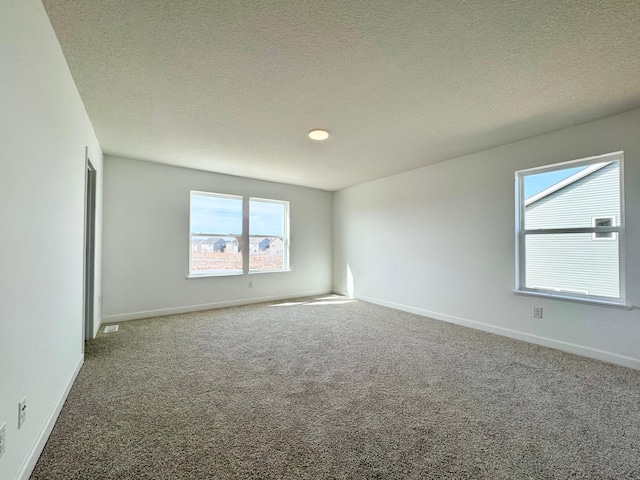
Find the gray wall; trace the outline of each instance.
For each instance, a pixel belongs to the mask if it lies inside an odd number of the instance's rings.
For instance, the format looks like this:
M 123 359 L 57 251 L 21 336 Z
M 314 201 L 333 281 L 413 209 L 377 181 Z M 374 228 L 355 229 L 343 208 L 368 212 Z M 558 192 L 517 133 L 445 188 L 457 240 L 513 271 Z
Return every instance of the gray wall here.
M 523 169 L 624 150 L 627 241 L 626 270 L 628 302 L 640 306 L 640 134 L 640 109 L 630 112 L 529 139 L 339 191 L 334 197 L 334 289 L 345 293 L 352 289 L 348 278 L 351 272 L 355 297 L 421 314 L 614 362 L 640 368 L 640 314 L 638 310 L 623 310 L 556 300 L 514 295 L 515 277 L 515 218 L 514 171 Z M 544 307 L 544 319 L 532 319 L 532 306 Z M 395 246 L 391 249 L 381 246 L 390 242 Z
M 105 155 L 104 264 L 103 322 L 115 321 L 225 306 L 271 299 L 331 292 L 332 224 L 332 194 L 324 191 L 114 157 Z M 191 190 L 286 200 L 290 202 L 291 243 L 290 260 L 291 271 L 283 272 L 187 279 L 189 251 L 189 194 Z M 253 288 L 249 288 L 249 281 L 253 281 Z
M 2 228 L 0 255 L 0 425 L 6 422 L 6 452 L 0 460 L 0 478 L 8 480 L 27 477 L 37 460 L 82 360 L 84 199 L 85 165 L 85 147 L 90 145 L 98 172 L 98 205 L 96 311 L 96 328 L 99 324 L 101 209 L 102 153 L 44 8 L 38 0 L 2 1 L 0 20 L 0 155 L 0 217 Z M 18 431 L 18 401 L 27 396 L 28 411 L 26 424 Z

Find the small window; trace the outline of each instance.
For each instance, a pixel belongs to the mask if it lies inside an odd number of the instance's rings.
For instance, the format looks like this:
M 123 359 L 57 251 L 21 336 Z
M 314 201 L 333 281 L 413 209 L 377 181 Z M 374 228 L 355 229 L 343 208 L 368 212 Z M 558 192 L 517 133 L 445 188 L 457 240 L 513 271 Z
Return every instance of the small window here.
M 615 226 L 616 218 L 615 216 L 608 216 L 604 217 L 593 217 L 593 227 L 611 227 Z M 592 240 L 615 240 L 617 237 L 615 232 L 596 232 L 592 234 Z
M 258 272 L 279 271 L 288 270 L 289 266 L 289 202 L 276 200 L 251 198 L 249 204 L 249 271 L 253 273 Z
M 190 263 L 189 276 L 224 275 L 243 273 L 242 238 L 243 200 L 242 196 L 235 196 L 192 191 L 190 199 Z
M 516 172 L 516 239 L 516 291 L 529 292 L 606 303 L 624 304 L 623 252 L 624 228 L 624 217 L 621 191 L 623 183 L 622 168 L 623 154 L 619 152 L 611 154 Z

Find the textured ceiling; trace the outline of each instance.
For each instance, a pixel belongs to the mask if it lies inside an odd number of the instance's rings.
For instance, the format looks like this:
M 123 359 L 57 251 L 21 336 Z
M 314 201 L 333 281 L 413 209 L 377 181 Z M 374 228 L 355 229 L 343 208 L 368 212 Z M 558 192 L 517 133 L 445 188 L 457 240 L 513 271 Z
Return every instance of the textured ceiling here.
M 334 190 L 616 113 L 640 107 L 640 1 L 550 0 L 452 0 L 447 1 L 371 0 L 262 0 L 258 1 L 164 0 L 43 0 L 99 140 L 105 153 L 212 171 Z M 332 136 L 325 142 L 314 142 L 305 135 L 312 128 L 327 128 Z

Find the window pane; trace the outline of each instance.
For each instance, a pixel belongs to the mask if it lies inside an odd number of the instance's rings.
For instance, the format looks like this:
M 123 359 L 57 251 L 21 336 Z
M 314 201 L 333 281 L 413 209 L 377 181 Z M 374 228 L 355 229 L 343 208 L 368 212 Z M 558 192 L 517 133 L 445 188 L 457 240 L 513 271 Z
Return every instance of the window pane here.
M 600 218 L 594 218 L 593 223 L 594 227 L 609 227 L 616 226 L 616 217 L 602 217 Z M 597 232 L 593 233 L 593 239 L 613 239 L 617 238 L 617 234 L 614 232 Z
M 264 271 L 283 270 L 288 268 L 287 262 L 288 254 L 288 234 L 287 230 L 288 220 L 288 202 L 250 199 L 250 210 L 249 229 L 250 233 L 249 244 L 249 271 Z
M 254 271 L 281 270 L 285 268 L 284 259 L 285 261 L 285 244 L 282 237 L 250 237 L 250 247 L 249 268 Z
M 285 203 L 280 203 L 268 202 L 250 199 L 250 235 L 275 236 L 283 237 L 285 234 Z
M 526 276 L 525 287 L 531 288 L 576 294 L 617 298 L 620 296 L 619 277 L 618 242 L 617 238 L 609 241 L 594 241 L 591 233 L 584 234 L 567 234 L 527 235 L 525 241 Z
M 192 193 L 191 196 L 191 234 L 213 234 L 242 235 L 242 197 L 226 197 Z
M 525 175 L 523 179 L 525 192 L 525 229 L 576 228 L 592 228 L 594 217 L 615 217 L 616 225 L 620 225 L 620 184 L 619 161 L 615 161 L 557 170 L 550 172 Z
M 195 273 L 202 273 L 216 271 L 231 273 L 234 271 L 242 272 L 243 267 L 242 254 L 240 250 L 240 237 L 221 237 L 194 235 L 191 242 L 192 254 L 192 260 L 191 271 Z
M 211 273 L 221 274 L 238 273 L 243 272 L 242 243 L 242 217 L 243 201 L 242 197 L 229 196 L 192 192 L 191 197 L 190 225 L 191 243 L 191 259 L 190 272 L 198 274 Z

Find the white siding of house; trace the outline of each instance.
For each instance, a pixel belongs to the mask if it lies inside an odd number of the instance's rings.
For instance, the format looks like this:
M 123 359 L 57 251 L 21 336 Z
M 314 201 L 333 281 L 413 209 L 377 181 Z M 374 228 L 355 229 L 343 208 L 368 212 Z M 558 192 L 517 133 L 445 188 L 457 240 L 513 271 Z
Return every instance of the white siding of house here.
M 619 257 L 618 239 L 593 239 L 591 233 L 583 234 L 528 235 L 525 243 L 526 273 L 526 287 L 585 293 L 592 295 L 611 297 L 619 297 Z M 593 217 L 616 216 L 616 225 L 620 225 L 619 162 L 613 162 L 607 166 L 557 191 L 525 208 L 525 225 L 527 229 L 550 228 L 591 227 Z
M 281 257 L 284 252 L 284 243 L 282 239 L 280 238 L 274 238 L 270 244 L 269 248 L 269 252 L 270 256 L 274 256 L 279 257 L 280 255 Z

